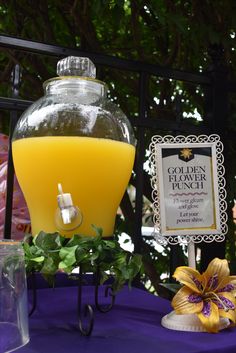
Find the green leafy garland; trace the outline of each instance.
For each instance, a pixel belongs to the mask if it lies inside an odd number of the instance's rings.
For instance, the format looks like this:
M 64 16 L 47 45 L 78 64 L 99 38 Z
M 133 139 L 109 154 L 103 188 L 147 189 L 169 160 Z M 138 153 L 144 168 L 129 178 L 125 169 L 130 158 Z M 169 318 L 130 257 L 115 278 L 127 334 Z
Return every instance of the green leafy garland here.
M 53 286 L 55 275 L 59 270 L 71 274 L 74 268 L 81 266 L 84 272 L 99 273 L 100 283 L 104 283 L 112 274 L 113 280 L 112 287 L 114 292 L 119 291 L 126 282 L 130 285 L 135 277 L 140 273 L 142 266 L 142 262 L 141 255 L 131 253 L 122 249 L 117 240 L 107 240 L 102 237 L 102 229 L 95 227 L 96 237 L 88 237 L 80 235 L 75 235 L 70 239 L 63 237 L 58 233 L 46 233 L 42 231 L 34 237 L 29 235 L 23 243 L 23 247 L 25 254 L 26 269 L 28 273 L 36 272 L 40 272 L 47 281 Z

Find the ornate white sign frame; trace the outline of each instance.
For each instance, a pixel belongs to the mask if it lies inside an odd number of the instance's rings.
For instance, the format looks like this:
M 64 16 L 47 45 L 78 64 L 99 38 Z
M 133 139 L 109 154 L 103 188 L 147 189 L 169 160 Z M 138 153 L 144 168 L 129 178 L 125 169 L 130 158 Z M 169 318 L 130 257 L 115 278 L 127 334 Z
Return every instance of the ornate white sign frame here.
M 154 235 L 157 241 L 164 245 L 169 243 L 173 245 L 179 243 L 199 243 L 203 241 L 207 243 L 215 241 L 220 242 L 224 241 L 227 230 L 227 209 L 225 183 L 224 175 L 225 171 L 223 164 L 224 160 L 223 153 L 223 145 L 218 135 L 214 134 L 209 136 L 205 135 L 196 136 L 194 135 L 185 136 L 179 135 L 174 137 L 170 135 L 162 136 L 157 135 L 153 136 L 150 146 L 151 155 L 150 159 L 151 163 L 152 177 L 151 182 L 153 190 L 152 195 L 153 199 L 154 223 Z M 211 150 L 211 176 L 210 178 L 212 186 L 212 204 L 214 211 L 214 226 L 195 227 L 194 222 L 188 227 L 175 227 L 169 226 L 168 222 L 172 223 L 171 216 L 168 218 L 167 214 L 168 208 L 165 204 L 166 200 L 165 194 L 166 190 L 165 182 L 166 174 L 163 178 L 162 154 L 162 150 L 174 149 L 175 148 L 191 151 L 195 148 L 200 150 L 204 146 Z M 196 178 L 201 181 L 200 173 Z M 203 181 L 205 176 L 202 174 Z M 186 199 L 185 202 L 190 201 Z

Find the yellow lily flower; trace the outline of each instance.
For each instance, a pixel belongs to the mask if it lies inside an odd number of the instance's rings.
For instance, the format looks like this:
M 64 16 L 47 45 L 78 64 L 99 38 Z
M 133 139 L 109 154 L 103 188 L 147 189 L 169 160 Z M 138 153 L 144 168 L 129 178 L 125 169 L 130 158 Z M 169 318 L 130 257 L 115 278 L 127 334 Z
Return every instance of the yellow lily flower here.
M 235 297 L 236 285 L 236 276 L 230 276 L 230 273 L 227 260 L 223 260 L 216 258 L 210 262 L 206 271 L 202 275 L 196 270 L 186 266 L 182 266 L 177 268 L 173 276 L 178 281 L 183 284 L 183 287 L 177 292 L 172 301 L 172 306 L 177 314 L 196 314 L 207 331 L 214 333 L 219 332 L 220 317 L 228 318 L 232 324 L 236 324 L 236 301 Z

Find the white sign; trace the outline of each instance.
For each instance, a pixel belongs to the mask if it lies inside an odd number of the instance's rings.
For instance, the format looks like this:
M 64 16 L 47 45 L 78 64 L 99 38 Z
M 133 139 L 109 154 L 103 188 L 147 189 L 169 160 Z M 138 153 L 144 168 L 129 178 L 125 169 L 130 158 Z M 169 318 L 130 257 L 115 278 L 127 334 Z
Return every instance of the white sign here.
M 177 143 L 179 137 L 169 144 L 167 139 L 162 139 L 161 143 L 156 143 L 152 144 L 152 149 L 155 167 L 156 195 L 157 196 L 153 206 L 157 208 L 156 213 L 157 224 L 160 234 L 165 236 L 180 235 L 217 234 L 222 233 L 221 210 L 220 203 L 222 198 L 219 194 L 218 163 L 217 164 L 218 151 L 215 145 L 220 141 L 204 142 L 191 142 Z M 186 137 L 180 136 L 183 140 L 188 140 Z

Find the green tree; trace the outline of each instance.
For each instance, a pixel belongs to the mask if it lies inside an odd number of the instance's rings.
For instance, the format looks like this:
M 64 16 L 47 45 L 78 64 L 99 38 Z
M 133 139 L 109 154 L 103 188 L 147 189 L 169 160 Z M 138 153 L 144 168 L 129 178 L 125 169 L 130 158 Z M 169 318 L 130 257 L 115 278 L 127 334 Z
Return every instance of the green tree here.
M 209 49 L 215 46 L 223 47 L 222 60 L 231 76 L 236 67 L 235 45 L 236 15 L 236 4 L 234 0 L 199 1 L 195 0 L 81 0 L 58 1 L 54 0 L 0 0 L 0 33 L 46 43 L 81 49 L 85 51 L 112 55 L 120 58 L 136 60 L 157 65 L 190 71 L 201 72 L 208 70 L 212 63 Z M 185 82 L 161 78 L 153 75 L 150 79 L 147 95 L 147 112 L 150 117 L 158 117 L 158 122 L 176 120 L 176 102 L 181 100 L 181 108 L 184 113 L 180 112 L 182 121 L 194 125 L 199 125 L 208 119 L 204 114 L 204 92 L 202 87 Z M 42 81 L 54 76 L 57 58 L 48 56 L 39 56 L 21 51 L 2 48 L 0 54 L 0 95 L 11 96 L 11 89 L 9 79 L 13 65 L 19 63 L 23 69 L 23 79 L 20 94 L 22 98 L 35 100 L 43 94 Z M 132 119 L 138 115 L 138 74 L 105 67 L 98 67 L 98 77 L 109 84 L 109 97 L 121 106 L 122 110 Z M 167 256 L 157 253 L 151 244 L 143 243 L 145 270 L 157 290 L 161 290 L 158 285 L 161 273 L 168 271 Z M 126 217 L 125 228 L 128 233 L 129 219 L 133 218 L 133 206 L 127 195 L 121 206 Z M 235 168 L 234 163 L 228 172 L 229 185 L 228 190 L 229 200 L 232 201 L 235 188 Z M 236 101 L 232 96 L 227 128 L 234 132 L 236 116 L 234 112 Z M 235 156 L 236 144 L 231 141 L 227 147 L 229 161 Z M 151 189 L 148 174 L 145 174 L 145 196 L 150 200 Z M 235 255 L 235 240 L 232 235 L 229 242 L 231 261 Z M 149 143 L 151 134 L 164 132 L 157 129 L 146 134 L 146 147 Z M 0 112 L 1 116 L 4 122 L 4 113 Z M 201 121 L 197 120 L 197 111 Z

